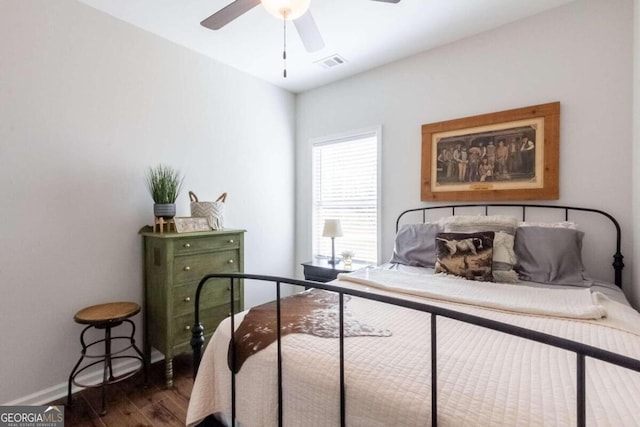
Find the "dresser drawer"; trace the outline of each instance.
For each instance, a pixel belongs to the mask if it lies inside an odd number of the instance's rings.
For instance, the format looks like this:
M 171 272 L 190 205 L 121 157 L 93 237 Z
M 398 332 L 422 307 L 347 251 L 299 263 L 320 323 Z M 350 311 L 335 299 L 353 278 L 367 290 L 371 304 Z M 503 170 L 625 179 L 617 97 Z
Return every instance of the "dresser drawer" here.
M 204 275 L 215 273 L 231 273 L 240 271 L 239 261 L 240 259 L 240 254 L 239 250 L 226 250 L 223 251 L 201 254 L 176 257 L 174 261 L 174 277 L 177 284 L 192 281 L 200 281 Z
M 229 316 L 230 311 L 228 305 L 223 305 L 205 309 L 201 309 L 200 317 L 200 321 L 205 328 L 204 333 L 209 334 L 215 330 L 220 322 Z M 190 341 L 192 336 L 192 327 L 193 329 L 195 319 L 194 314 L 185 314 L 174 319 L 174 328 L 173 343 L 175 347 Z M 239 311 L 239 304 L 236 302 L 236 310 Z
M 188 254 L 196 252 L 203 252 L 224 249 L 236 249 L 240 248 L 240 235 L 230 234 L 229 235 L 217 236 L 213 238 L 193 237 L 188 237 L 182 238 L 175 242 L 175 248 L 174 250 L 176 255 Z
M 227 279 L 218 279 L 214 280 L 209 280 L 205 285 L 201 292 L 200 305 L 201 309 L 215 306 L 224 305 L 228 306 L 230 299 L 230 281 Z M 193 313 L 195 305 L 195 294 L 198 284 L 197 282 L 185 285 L 174 287 L 173 302 L 174 314 L 179 315 Z M 235 284 L 234 300 L 239 301 L 241 297 L 241 286 L 236 279 Z

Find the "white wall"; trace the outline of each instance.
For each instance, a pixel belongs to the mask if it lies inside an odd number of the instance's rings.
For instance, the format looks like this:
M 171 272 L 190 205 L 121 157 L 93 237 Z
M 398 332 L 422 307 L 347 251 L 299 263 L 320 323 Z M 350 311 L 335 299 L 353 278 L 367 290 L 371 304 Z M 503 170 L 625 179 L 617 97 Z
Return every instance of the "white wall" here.
M 640 165 L 640 146 L 640 0 L 635 0 L 634 5 L 634 28 L 633 59 L 634 59 L 633 72 L 633 165 L 637 165 L 633 168 L 633 195 L 632 199 L 633 207 L 633 224 L 640 224 Z M 634 301 L 640 301 L 640 268 L 633 269 L 633 283 L 637 284 L 634 290 Z M 633 236 L 634 248 L 640 248 L 640 227 L 634 227 Z M 633 257 L 631 261 L 634 265 L 640 265 L 640 249 L 634 251 Z
M 187 190 L 193 190 L 205 201 L 227 190 L 226 226 L 246 229 L 246 272 L 292 275 L 294 206 L 293 202 L 295 97 L 291 94 L 128 25 L 76 1 L 2 0 L 0 4 L 0 192 L 2 199 L 0 211 L 0 335 L 3 341 L 0 362 L 0 402 L 40 403 L 65 389 L 67 377 L 79 355 L 81 326 L 73 323 L 73 314 L 86 305 L 115 300 L 142 301 L 142 248 L 138 230 L 152 221 L 152 201 L 144 185 L 144 174 L 148 167 L 163 162 L 181 169 L 186 174 L 185 189 L 178 202 L 178 215 L 189 215 Z M 248 286 L 246 302 L 248 306 L 267 300 L 272 293 Z
M 618 218 L 624 230 L 623 249 L 628 264 L 624 276 L 629 296 L 631 286 L 632 230 L 631 202 L 632 183 L 631 141 L 633 0 L 611 2 L 580 0 L 562 7 L 480 35 L 445 46 L 299 95 L 297 121 L 298 165 L 309 165 L 309 139 L 374 125 L 382 125 L 382 262 L 389 260 L 393 247 L 395 218 L 402 210 L 420 206 L 421 125 L 451 119 L 555 101 L 561 101 L 560 170 L 560 204 L 583 205 L 604 209 Z M 300 263 L 311 256 L 310 229 L 310 178 L 307 166 L 297 168 L 297 218 L 296 254 Z

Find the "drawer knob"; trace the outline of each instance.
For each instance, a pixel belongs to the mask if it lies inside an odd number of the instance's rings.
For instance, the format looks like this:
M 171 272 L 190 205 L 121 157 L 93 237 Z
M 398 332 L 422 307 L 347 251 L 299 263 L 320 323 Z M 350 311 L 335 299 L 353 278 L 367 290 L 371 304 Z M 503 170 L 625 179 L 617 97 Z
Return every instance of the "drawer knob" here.
M 191 247 L 190 243 L 186 243 L 182 246 L 184 246 L 184 248 L 189 248 Z
M 227 242 L 230 243 L 234 243 L 234 241 L 235 240 L 231 239 Z
M 192 299 L 188 296 L 184 298 L 184 302 L 190 302 L 191 300 Z
M 187 331 L 191 330 L 191 326 L 188 325 L 184 327 L 184 330 Z
M 232 260 L 231 258 L 228 262 L 229 264 L 233 264 L 234 262 L 233 258 Z
M 191 270 L 190 266 L 185 266 L 184 269 L 184 271 L 189 271 Z

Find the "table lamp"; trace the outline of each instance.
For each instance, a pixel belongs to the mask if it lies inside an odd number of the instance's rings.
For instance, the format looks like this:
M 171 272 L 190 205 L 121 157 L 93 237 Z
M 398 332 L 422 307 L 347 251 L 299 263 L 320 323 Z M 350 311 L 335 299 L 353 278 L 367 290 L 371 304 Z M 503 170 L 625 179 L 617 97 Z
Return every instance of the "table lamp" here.
M 323 237 L 331 237 L 331 244 L 332 254 L 331 258 L 328 263 L 335 266 L 338 262 L 335 258 L 335 237 L 343 237 L 340 220 L 336 219 L 328 219 L 324 221 Z

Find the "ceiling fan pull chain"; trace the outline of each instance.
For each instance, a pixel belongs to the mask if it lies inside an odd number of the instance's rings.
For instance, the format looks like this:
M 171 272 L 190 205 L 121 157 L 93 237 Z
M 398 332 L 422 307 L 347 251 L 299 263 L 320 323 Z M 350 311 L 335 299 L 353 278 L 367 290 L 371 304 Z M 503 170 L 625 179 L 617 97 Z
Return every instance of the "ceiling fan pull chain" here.
M 286 56 L 286 26 L 287 18 L 286 20 L 287 11 L 283 9 L 283 26 L 284 32 L 283 30 L 284 35 L 283 46 L 283 59 L 284 65 L 283 78 L 287 78 L 286 61 L 287 57 Z

